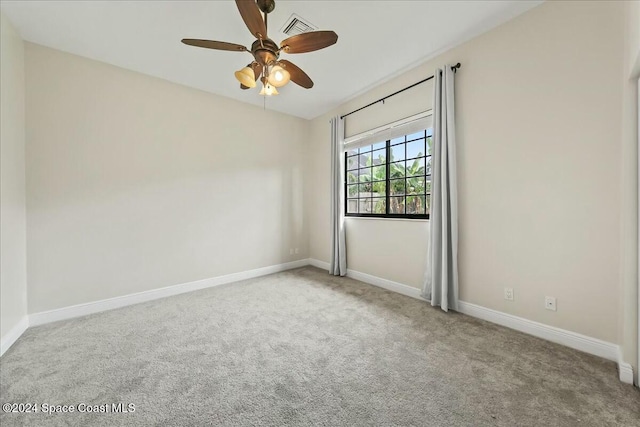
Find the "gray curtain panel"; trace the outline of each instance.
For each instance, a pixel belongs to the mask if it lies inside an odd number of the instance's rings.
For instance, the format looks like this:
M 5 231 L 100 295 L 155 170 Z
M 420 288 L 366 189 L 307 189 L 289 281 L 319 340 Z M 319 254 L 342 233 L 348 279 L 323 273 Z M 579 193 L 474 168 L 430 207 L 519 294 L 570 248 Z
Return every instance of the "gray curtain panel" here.
M 343 120 L 338 115 L 330 120 L 331 130 L 331 227 L 332 242 L 331 247 L 330 274 L 338 276 L 345 276 L 347 273 L 346 252 L 343 203 L 344 197 L 344 183 L 343 172 L 344 154 L 343 150 L 344 140 L 344 131 Z
M 422 296 L 431 302 L 431 306 L 440 306 L 445 312 L 449 309 L 457 310 L 458 302 L 458 228 L 456 162 L 454 102 L 454 73 L 448 64 L 443 70 L 437 69 L 434 74 L 433 125 L 432 179 L 429 242 L 426 273 L 422 292 Z

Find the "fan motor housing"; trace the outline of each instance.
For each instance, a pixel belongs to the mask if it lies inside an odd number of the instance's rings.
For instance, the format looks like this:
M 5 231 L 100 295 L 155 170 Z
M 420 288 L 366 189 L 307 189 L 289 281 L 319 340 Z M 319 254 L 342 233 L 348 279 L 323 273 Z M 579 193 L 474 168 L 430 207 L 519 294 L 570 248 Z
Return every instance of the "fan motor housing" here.
M 271 12 L 275 9 L 275 0 L 257 0 L 257 2 L 258 6 L 263 13 L 267 13 L 267 14 Z
M 268 65 L 273 62 L 277 60 L 279 56 L 278 51 L 278 47 L 275 42 L 270 39 L 264 39 L 262 40 L 257 40 L 252 44 L 251 51 L 253 55 L 257 62 L 264 65 Z

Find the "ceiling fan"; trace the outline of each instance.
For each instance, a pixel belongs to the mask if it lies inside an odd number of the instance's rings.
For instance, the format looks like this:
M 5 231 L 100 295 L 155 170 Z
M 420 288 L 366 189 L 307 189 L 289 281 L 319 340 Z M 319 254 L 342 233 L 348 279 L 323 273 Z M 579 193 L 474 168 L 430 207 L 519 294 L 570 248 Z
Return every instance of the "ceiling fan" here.
M 182 39 L 182 43 L 193 46 L 211 49 L 231 51 L 248 52 L 253 55 L 254 61 L 235 73 L 235 77 L 240 83 L 241 90 L 255 87 L 258 79 L 264 84 L 260 95 L 270 96 L 278 94 L 276 88 L 281 87 L 291 81 L 306 89 L 312 88 L 314 83 L 304 71 L 289 61 L 279 58 L 281 53 L 295 54 L 310 52 L 336 44 L 338 37 L 334 31 L 317 31 L 302 33 L 288 38 L 282 41 L 279 46 L 267 36 L 267 15 L 275 9 L 275 0 L 235 0 L 236 4 L 241 16 L 249 30 L 256 39 L 250 49 L 238 44 L 217 41 L 197 39 Z

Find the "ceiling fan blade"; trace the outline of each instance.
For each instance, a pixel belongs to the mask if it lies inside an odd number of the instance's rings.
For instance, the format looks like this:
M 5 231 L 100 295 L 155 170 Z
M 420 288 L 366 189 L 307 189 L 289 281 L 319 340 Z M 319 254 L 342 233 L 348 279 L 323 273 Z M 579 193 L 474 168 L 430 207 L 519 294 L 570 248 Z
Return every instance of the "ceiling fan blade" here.
M 242 18 L 250 32 L 257 38 L 267 39 L 267 34 L 266 26 L 259 8 L 255 0 L 236 0 L 236 4 Z
M 288 38 L 281 42 L 280 46 L 286 53 L 290 53 L 292 54 L 309 52 L 325 48 L 334 44 L 337 42 L 338 36 L 334 31 L 316 31 L 312 32 L 302 33 Z
M 285 60 L 277 61 L 279 65 L 289 72 L 291 81 L 292 81 L 302 87 L 308 89 L 312 88 L 314 84 L 308 75 L 301 69 L 294 64 L 289 61 Z
M 231 51 L 247 51 L 248 49 L 242 45 L 231 43 L 210 40 L 194 39 L 182 39 L 182 43 L 193 46 L 211 49 Z

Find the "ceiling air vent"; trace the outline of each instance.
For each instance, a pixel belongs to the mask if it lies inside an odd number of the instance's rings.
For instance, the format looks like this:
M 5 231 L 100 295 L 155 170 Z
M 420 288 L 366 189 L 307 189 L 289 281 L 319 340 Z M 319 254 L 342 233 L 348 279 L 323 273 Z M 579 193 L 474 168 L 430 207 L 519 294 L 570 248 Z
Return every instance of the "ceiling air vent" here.
M 281 30 L 285 35 L 292 36 L 303 33 L 317 30 L 317 27 L 312 24 L 303 18 L 293 13 L 285 23 Z

